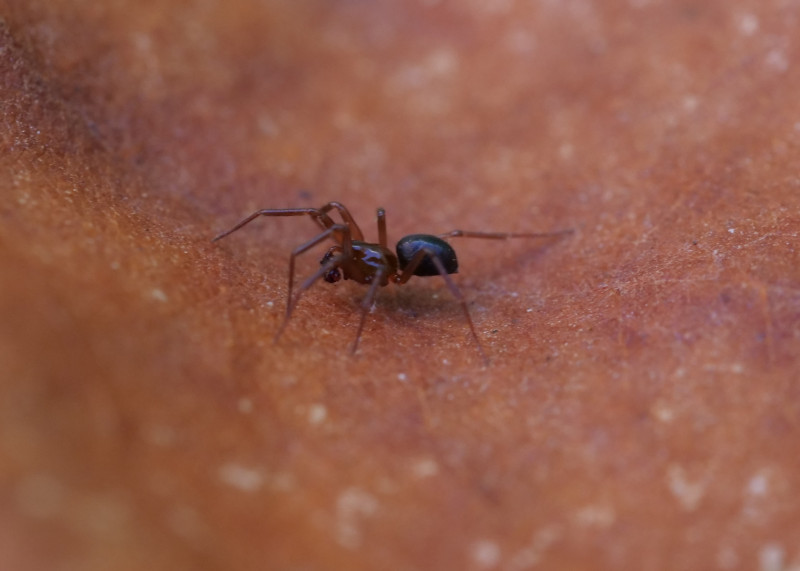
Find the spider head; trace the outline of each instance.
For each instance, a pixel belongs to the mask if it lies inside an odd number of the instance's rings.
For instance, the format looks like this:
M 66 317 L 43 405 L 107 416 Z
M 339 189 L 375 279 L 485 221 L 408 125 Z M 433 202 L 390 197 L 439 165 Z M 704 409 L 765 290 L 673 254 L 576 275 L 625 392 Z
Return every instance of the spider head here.
M 331 283 L 335 283 L 341 280 L 342 276 L 341 271 L 338 267 L 334 266 L 329 271 L 324 274 L 323 278 L 326 282 Z M 328 251 L 323 257 L 320 261 L 320 265 L 325 265 L 334 255 L 333 251 Z

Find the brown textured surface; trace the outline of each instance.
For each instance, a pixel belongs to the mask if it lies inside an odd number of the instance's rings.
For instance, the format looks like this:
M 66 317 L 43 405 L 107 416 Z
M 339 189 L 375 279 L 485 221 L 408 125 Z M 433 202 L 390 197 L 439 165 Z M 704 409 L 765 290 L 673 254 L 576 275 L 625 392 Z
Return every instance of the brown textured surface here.
M 779 569 L 800 564 L 800 278 L 798 244 L 800 225 L 800 4 L 789 1 L 420 1 L 178 2 L 0 1 L 1 178 L 0 227 L 0 568 L 5 569 L 662 569 Z M 315 231 L 308 220 L 264 220 L 215 246 L 208 239 L 256 207 L 317 206 L 332 198 L 345 202 L 372 236 L 375 206 L 388 208 L 390 237 L 453 229 L 540 230 L 575 227 L 574 237 L 540 243 L 458 242 L 462 268 L 458 278 L 493 364 L 483 368 L 456 305 L 438 280 L 419 280 L 380 295 L 356 358 L 347 356 L 363 287 L 319 284 L 301 304 L 281 344 L 270 344 L 283 311 L 287 254 Z M 311 272 L 317 257 L 310 254 L 300 271 Z

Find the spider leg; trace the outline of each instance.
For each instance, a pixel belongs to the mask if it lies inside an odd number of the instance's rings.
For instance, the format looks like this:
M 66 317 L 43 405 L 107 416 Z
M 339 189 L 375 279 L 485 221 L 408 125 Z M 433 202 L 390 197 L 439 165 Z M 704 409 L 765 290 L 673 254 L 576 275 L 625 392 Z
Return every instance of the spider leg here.
M 293 250 L 290 256 L 289 265 L 288 290 L 287 297 L 287 311 L 286 320 L 288 321 L 291 305 L 295 267 L 295 260 L 297 256 L 307 251 L 314 246 L 332 235 L 336 232 L 342 232 L 344 236 L 343 255 L 347 255 L 352 256 L 351 242 L 348 227 L 340 224 L 335 224 L 318 235 L 309 241 L 299 246 Z M 333 269 L 332 265 L 328 270 Z
M 313 274 L 309 277 L 300 285 L 294 298 L 289 297 L 287 304 L 287 310 L 284 319 L 275 336 L 273 342 L 276 343 L 282 335 L 287 325 L 292 313 L 304 291 L 308 289 L 318 280 L 336 266 L 340 264 L 346 257 L 345 252 L 332 257 Z
M 485 232 L 473 231 L 455 230 L 442 234 L 437 236 L 441 238 L 452 237 L 471 237 L 489 239 L 531 238 L 541 238 L 558 236 L 573 233 L 574 229 L 567 229 L 558 231 L 539 233 L 518 233 L 496 232 Z
M 386 213 L 384 208 L 377 208 L 377 224 L 378 228 L 379 244 L 386 249 L 387 245 Z
M 230 229 L 219 234 L 211 240 L 215 242 L 231 234 L 260 216 L 296 216 L 309 215 L 324 230 L 338 225 L 327 213 L 336 208 L 342 218 L 343 224 L 350 227 L 352 239 L 363 240 L 363 233 L 346 207 L 339 202 L 330 202 L 318 208 L 262 209 L 254 212 L 240 221 Z M 343 238 L 342 233 L 338 232 L 333 236 L 337 242 L 341 243 Z
M 439 273 L 446 283 L 452 294 L 460 304 L 467 322 L 473 338 L 486 365 L 489 365 L 489 360 L 478 337 L 471 319 L 465 299 L 459 289 L 446 270 L 442 262 L 433 250 L 429 248 L 422 248 L 411 259 L 401 275 L 394 279 L 399 286 L 405 283 L 414 275 L 414 272 L 423 259 L 427 256 L 432 260 Z
M 304 215 L 319 216 L 319 210 L 314 208 L 295 208 L 293 209 L 264 209 L 256 211 L 240 221 L 236 225 L 230 229 L 221 233 L 212 239 L 213 243 L 233 233 L 260 216 L 297 216 Z M 330 225 L 333 225 L 332 220 Z
M 376 295 L 377 290 L 386 274 L 387 270 L 386 268 L 380 268 L 373 278 L 368 291 L 362 302 L 360 319 L 356 337 L 351 350 L 351 354 L 355 354 L 359 343 L 367 314 L 373 303 Z
M 343 221 L 343 223 L 350 227 L 351 233 L 351 239 L 359 241 L 363 241 L 364 237 L 363 233 L 348 209 L 342 204 L 336 201 L 332 201 L 327 203 L 317 210 L 319 214 L 317 221 L 325 228 L 332 226 L 334 223 L 327 213 L 334 209 L 338 211 Z

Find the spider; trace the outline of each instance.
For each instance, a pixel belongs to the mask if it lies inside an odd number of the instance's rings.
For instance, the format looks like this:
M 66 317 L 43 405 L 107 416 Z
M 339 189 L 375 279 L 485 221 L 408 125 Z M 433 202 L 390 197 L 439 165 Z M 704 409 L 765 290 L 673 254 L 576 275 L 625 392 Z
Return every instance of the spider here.
M 465 299 L 450 275 L 458 272 L 458 262 L 454 248 L 443 238 L 460 237 L 472 237 L 489 239 L 534 238 L 551 237 L 571 233 L 572 229 L 543 233 L 509 233 L 454 230 L 440 235 L 412 234 L 404 237 L 396 244 L 396 254 L 387 247 L 386 212 L 382 207 L 377 209 L 378 243 L 366 242 L 360 228 L 346 207 L 339 202 L 331 201 L 318 208 L 261 209 L 254 212 L 229 229 L 213 238 L 212 243 L 226 237 L 260 216 L 308 216 L 323 229 L 318 235 L 293 250 L 290 256 L 287 304 L 284 318 L 274 338 L 275 343 L 281 337 L 302 294 L 319 279 L 332 283 L 348 279 L 370 286 L 361 304 L 360 321 L 350 353 L 356 353 L 362 333 L 366 316 L 374 301 L 378 288 L 393 283 L 403 285 L 413 276 L 423 277 L 440 275 L 453 295 L 461 306 L 472 337 L 485 363 L 489 361 L 472 322 Z M 322 257 L 319 269 L 302 283 L 292 298 L 296 257 L 329 238 L 335 242 Z M 343 221 L 336 223 L 329 214 L 335 209 Z

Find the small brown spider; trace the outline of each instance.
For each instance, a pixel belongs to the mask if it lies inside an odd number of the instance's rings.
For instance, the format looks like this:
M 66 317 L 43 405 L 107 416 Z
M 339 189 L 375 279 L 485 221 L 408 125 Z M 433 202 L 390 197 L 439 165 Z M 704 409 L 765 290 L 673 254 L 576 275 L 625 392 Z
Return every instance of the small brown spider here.
M 459 270 L 455 250 L 442 238 L 455 237 L 471 237 L 495 239 L 551 237 L 571 233 L 572 229 L 545 233 L 517 233 L 477 232 L 457 230 L 438 235 L 416 234 L 405 236 L 396 244 L 396 254 L 387 248 L 386 216 L 384 208 L 377 208 L 378 243 L 365 242 L 363 233 L 346 207 L 341 203 L 332 201 L 319 208 L 263 209 L 252 213 L 230 229 L 216 236 L 211 242 L 215 242 L 231 234 L 260 216 L 292 216 L 309 215 L 324 231 L 292 251 L 289 261 L 289 282 L 285 317 L 275 336 L 276 343 L 281 336 L 303 292 L 321 278 L 332 284 L 343 278 L 370 285 L 361 305 L 360 321 L 351 353 L 356 352 L 367 314 L 374 301 L 378 287 L 387 285 L 391 282 L 402 286 L 413 276 L 441 276 L 461 306 L 472 336 L 484 361 L 488 363 L 488 358 L 477 335 L 463 296 L 450 276 Z M 332 239 L 336 244 L 330 247 L 320 261 L 321 267 L 300 285 L 296 295 L 292 297 L 296 257 L 327 239 Z M 329 214 L 333 209 L 339 212 L 342 222 L 336 224 Z

